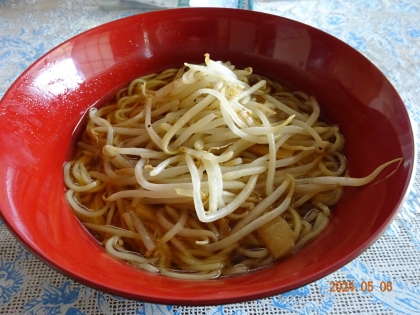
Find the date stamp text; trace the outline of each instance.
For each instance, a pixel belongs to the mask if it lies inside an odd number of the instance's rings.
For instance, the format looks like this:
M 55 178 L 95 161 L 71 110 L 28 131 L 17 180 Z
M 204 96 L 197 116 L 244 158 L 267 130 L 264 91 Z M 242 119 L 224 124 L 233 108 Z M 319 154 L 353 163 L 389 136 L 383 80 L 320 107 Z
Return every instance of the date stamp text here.
M 371 281 L 365 281 L 361 282 L 359 286 L 355 285 L 354 281 L 329 281 L 330 287 L 330 292 L 354 292 L 358 290 L 365 292 L 371 292 L 375 290 L 379 290 L 382 292 L 392 292 L 393 288 L 392 285 L 392 281 L 381 281 L 378 285 Z

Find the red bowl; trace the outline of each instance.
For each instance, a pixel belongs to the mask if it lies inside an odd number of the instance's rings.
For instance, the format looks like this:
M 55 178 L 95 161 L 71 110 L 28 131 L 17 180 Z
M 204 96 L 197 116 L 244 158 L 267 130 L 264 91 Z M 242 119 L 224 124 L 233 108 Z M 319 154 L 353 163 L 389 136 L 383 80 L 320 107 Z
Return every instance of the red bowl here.
M 409 118 L 403 102 L 385 76 L 368 60 L 345 43 L 323 32 L 303 24 L 276 16 L 256 12 L 228 9 L 190 8 L 153 12 L 129 17 L 100 26 L 75 37 L 55 48 L 41 58 L 19 77 L 2 99 L 0 109 L 1 124 L 0 133 L 0 206 L 3 219 L 10 230 L 32 253 L 52 267 L 77 281 L 97 289 L 128 298 L 159 303 L 190 305 L 203 305 L 239 302 L 274 295 L 300 287 L 325 276 L 345 265 L 364 251 L 379 237 L 391 222 L 404 199 L 413 172 L 414 160 L 414 140 Z M 76 126 L 87 109 L 120 87 L 136 77 L 189 62 L 203 62 L 205 53 L 210 53 L 212 59 L 228 61 L 239 67 L 251 66 L 254 71 L 315 96 L 320 103 L 324 116 L 339 126 L 346 139 L 345 154 L 352 177 L 364 176 L 386 161 L 399 157 L 405 159 L 398 170 L 389 178 L 376 184 L 357 188 L 346 188 L 343 198 L 334 208 L 330 224 L 323 233 L 294 255 L 272 266 L 246 275 L 209 281 L 183 281 L 139 271 L 107 254 L 86 231 L 72 213 L 64 197 L 63 164 L 68 157 Z

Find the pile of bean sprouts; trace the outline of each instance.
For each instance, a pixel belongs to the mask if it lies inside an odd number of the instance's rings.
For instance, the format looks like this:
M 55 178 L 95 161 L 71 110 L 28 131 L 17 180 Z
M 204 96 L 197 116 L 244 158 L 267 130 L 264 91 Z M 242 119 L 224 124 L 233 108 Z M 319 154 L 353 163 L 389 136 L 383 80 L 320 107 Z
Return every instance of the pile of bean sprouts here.
M 357 186 L 369 183 L 386 167 L 400 159 L 383 164 L 366 177 L 358 179 L 346 175 L 346 161 L 342 154 L 344 140 L 337 126 L 331 126 L 319 120 L 320 109 L 315 98 L 298 91 L 290 91 L 278 83 L 253 73 L 251 68 L 237 69 L 228 62 L 213 61 L 207 53 L 204 65 L 186 64 L 181 69 L 170 69 L 133 80 L 128 86 L 120 90 L 109 104 L 89 110 L 86 129 L 79 140 L 72 160 L 64 165 L 64 177 L 67 188 L 66 198 L 79 219 L 103 244 L 110 254 L 143 269 L 182 279 L 208 279 L 245 273 L 251 270 L 272 264 L 275 259 L 256 231 L 275 218 L 280 217 L 286 221 L 291 230 L 295 251 L 322 231 L 329 223 L 330 207 L 337 203 L 342 194 L 343 186 Z

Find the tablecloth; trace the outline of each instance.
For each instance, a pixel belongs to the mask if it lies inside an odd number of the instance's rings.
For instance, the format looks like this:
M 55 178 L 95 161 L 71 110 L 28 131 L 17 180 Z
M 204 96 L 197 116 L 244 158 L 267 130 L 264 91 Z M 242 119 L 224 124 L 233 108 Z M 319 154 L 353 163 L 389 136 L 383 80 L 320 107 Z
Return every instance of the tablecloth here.
M 73 281 L 53 270 L 33 256 L 14 239 L 0 218 L 0 314 L 161 314 L 212 314 L 216 315 L 243 314 L 420 314 L 420 178 L 418 170 L 406 201 L 395 219 L 386 231 L 368 250 L 339 270 L 322 279 L 303 287 L 284 294 L 244 303 L 203 307 L 193 307 L 151 304 L 122 298 L 97 291 Z M 237 1 L 208 0 L 204 1 L 169 1 L 174 4 L 231 7 L 260 11 L 287 17 L 311 25 L 335 36 L 352 46 L 369 59 L 386 75 L 400 94 L 407 107 L 416 130 L 420 121 L 420 1 L 400 0 L 321 0 Z M 0 99 L 17 77 L 33 62 L 53 47 L 79 33 L 109 21 L 145 11 L 152 8 L 136 7 L 134 2 L 127 6 L 97 6 L 98 2 L 93 0 L 0 0 Z M 343 280 L 354 281 L 357 290 L 350 292 L 331 292 L 331 283 Z M 371 291 L 367 287 L 369 282 L 375 288 Z

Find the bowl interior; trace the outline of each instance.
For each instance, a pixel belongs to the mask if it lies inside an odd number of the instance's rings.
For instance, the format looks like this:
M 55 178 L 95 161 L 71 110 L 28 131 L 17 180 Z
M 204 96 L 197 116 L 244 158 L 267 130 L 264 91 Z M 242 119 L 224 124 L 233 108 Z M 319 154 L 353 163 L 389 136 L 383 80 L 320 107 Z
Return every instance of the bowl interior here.
M 12 232 L 31 252 L 54 268 L 78 281 L 98 289 L 126 297 L 160 303 L 192 305 L 218 304 L 245 301 L 288 291 L 316 280 L 345 265 L 373 243 L 390 223 L 405 195 L 413 169 L 414 157 L 414 142 L 409 118 L 401 99 L 383 74 L 364 57 L 344 43 L 318 30 L 284 18 L 254 12 L 225 9 L 206 9 L 197 8 L 160 11 L 133 16 L 98 27 L 73 38 L 48 53 L 30 67 L 14 84 L 1 100 L 0 159 L 0 206 L 3 219 Z M 171 67 L 179 67 L 185 62 L 203 62 L 205 53 L 210 53 L 212 60 L 230 61 L 238 67 L 252 67 L 256 73 L 263 74 L 294 89 L 299 89 L 315 96 L 321 105 L 322 114 L 331 122 L 338 125 L 346 140 L 345 154 L 351 177 L 364 177 L 384 162 L 399 157 L 405 158 L 398 170 L 388 180 L 383 180 L 393 169 L 387 169 L 374 184 L 356 188 L 346 188 L 343 198 L 334 208 L 330 224 L 323 233 L 294 255 L 272 266 L 248 275 L 210 281 L 195 282 L 176 280 L 142 272 L 109 256 L 82 227 L 65 201 L 62 169 L 74 140 L 73 134 L 81 118 L 88 108 L 98 103 L 117 89 L 136 77 Z

